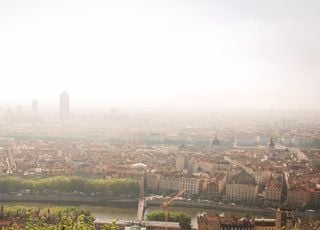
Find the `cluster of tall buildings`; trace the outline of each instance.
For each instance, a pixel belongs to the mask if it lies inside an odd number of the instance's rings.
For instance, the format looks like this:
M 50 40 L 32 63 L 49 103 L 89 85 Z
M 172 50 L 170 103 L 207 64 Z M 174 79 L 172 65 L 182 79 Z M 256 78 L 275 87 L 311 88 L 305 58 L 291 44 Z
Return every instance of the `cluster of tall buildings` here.
M 65 122 L 69 120 L 70 112 L 70 98 L 69 94 L 65 91 L 64 91 L 60 94 L 59 113 L 59 119 L 61 122 Z M 39 104 L 37 100 L 33 100 L 32 102 L 31 109 L 31 113 L 33 117 L 38 117 L 39 113 Z

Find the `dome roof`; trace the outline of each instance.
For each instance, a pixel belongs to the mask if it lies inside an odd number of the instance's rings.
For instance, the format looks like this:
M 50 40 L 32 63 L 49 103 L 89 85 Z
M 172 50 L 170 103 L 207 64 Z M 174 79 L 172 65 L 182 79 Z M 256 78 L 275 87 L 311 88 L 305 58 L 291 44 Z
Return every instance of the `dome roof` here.
M 186 144 L 183 144 L 179 146 L 179 149 L 182 150 L 186 150 L 188 148 L 184 145 Z
M 214 146 L 220 146 L 220 142 L 217 137 L 217 135 L 214 136 L 216 137 L 212 140 L 211 144 L 212 148 Z

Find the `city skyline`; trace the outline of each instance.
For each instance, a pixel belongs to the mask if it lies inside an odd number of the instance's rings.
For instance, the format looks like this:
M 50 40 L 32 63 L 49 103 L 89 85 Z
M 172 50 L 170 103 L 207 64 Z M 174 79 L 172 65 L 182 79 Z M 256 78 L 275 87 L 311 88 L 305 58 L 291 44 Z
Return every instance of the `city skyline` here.
M 163 114 L 176 114 L 177 115 L 181 113 L 196 114 L 207 114 L 211 112 L 224 113 L 235 113 L 248 115 L 252 113 L 259 113 L 264 112 L 268 114 L 274 113 L 280 115 L 285 115 L 283 114 L 294 116 L 305 112 L 309 112 L 317 114 L 320 110 L 315 108 L 283 108 L 263 107 L 259 108 L 241 107 L 207 107 L 203 106 L 197 107 L 198 106 L 190 107 L 181 107 L 168 104 L 164 105 L 126 105 L 113 103 L 109 104 L 78 104 L 73 102 L 78 100 L 73 97 L 72 106 L 70 110 L 70 103 L 68 100 L 68 113 L 89 112 L 98 112 L 115 111 L 119 110 L 125 113 L 130 112 L 159 112 Z M 62 109 L 62 102 L 61 95 L 65 93 L 70 97 L 70 94 L 65 90 L 56 95 L 54 102 L 50 103 L 44 101 L 40 101 L 36 98 L 26 101 L 0 102 L 0 109 L 14 112 L 18 112 L 18 111 L 36 116 L 48 112 L 58 112 L 60 118 Z
M 286 229 L 320 229 L 320 25 L 320 0 L 314 0 L 241 0 L 76 0 L 5 0 L 0 2 L 0 223 L 1 229 L 73 229 L 210 230 L 233 229 L 269 230 Z

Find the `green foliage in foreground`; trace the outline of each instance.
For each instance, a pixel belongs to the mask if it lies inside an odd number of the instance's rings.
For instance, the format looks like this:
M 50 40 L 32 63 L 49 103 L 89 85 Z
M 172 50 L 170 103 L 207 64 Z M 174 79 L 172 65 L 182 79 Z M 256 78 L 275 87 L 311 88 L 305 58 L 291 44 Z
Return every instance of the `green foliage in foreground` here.
M 181 229 L 188 230 L 190 229 L 191 230 L 191 216 L 188 215 L 182 212 L 168 212 L 167 217 L 168 222 L 179 222 Z M 152 221 L 165 221 L 165 212 L 159 211 L 155 212 L 154 212 L 147 214 L 147 220 Z
M 42 230 L 48 229 L 51 230 L 94 230 L 94 219 L 88 210 L 81 210 L 76 208 L 70 207 L 58 207 L 47 209 L 41 209 L 32 207 L 18 206 L 11 207 L 6 207 L 0 210 L 0 220 L 8 222 L 8 226 L 4 226 L 2 229 L 19 229 Z
M 110 225 L 104 225 L 102 228 L 102 230 L 119 230 L 119 228 L 116 222 L 117 221 L 113 221 Z
M 59 193 L 71 193 L 75 191 L 82 192 L 89 194 L 94 193 L 104 195 L 114 195 L 118 196 L 125 195 L 135 195 L 139 194 L 139 184 L 136 180 L 130 179 L 90 179 L 78 177 L 58 176 L 39 179 L 26 179 L 18 177 L 8 176 L 0 177 L 0 193 L 5 193 L 16 192 L 20 190 L 28 190 L 41 192 L 46 190 L 50 190 L 55 191 Z

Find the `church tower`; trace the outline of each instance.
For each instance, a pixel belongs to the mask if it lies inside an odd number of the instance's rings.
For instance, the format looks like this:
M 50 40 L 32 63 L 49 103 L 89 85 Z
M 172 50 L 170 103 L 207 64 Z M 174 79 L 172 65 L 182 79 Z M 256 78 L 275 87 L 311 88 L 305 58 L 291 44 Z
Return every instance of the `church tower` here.
M 270 141 L 268 145 L 268 150 L 269 160 L 274 160 L 276 157 L 275 145 L 273 141 L 273 139 L 271 136 Z

